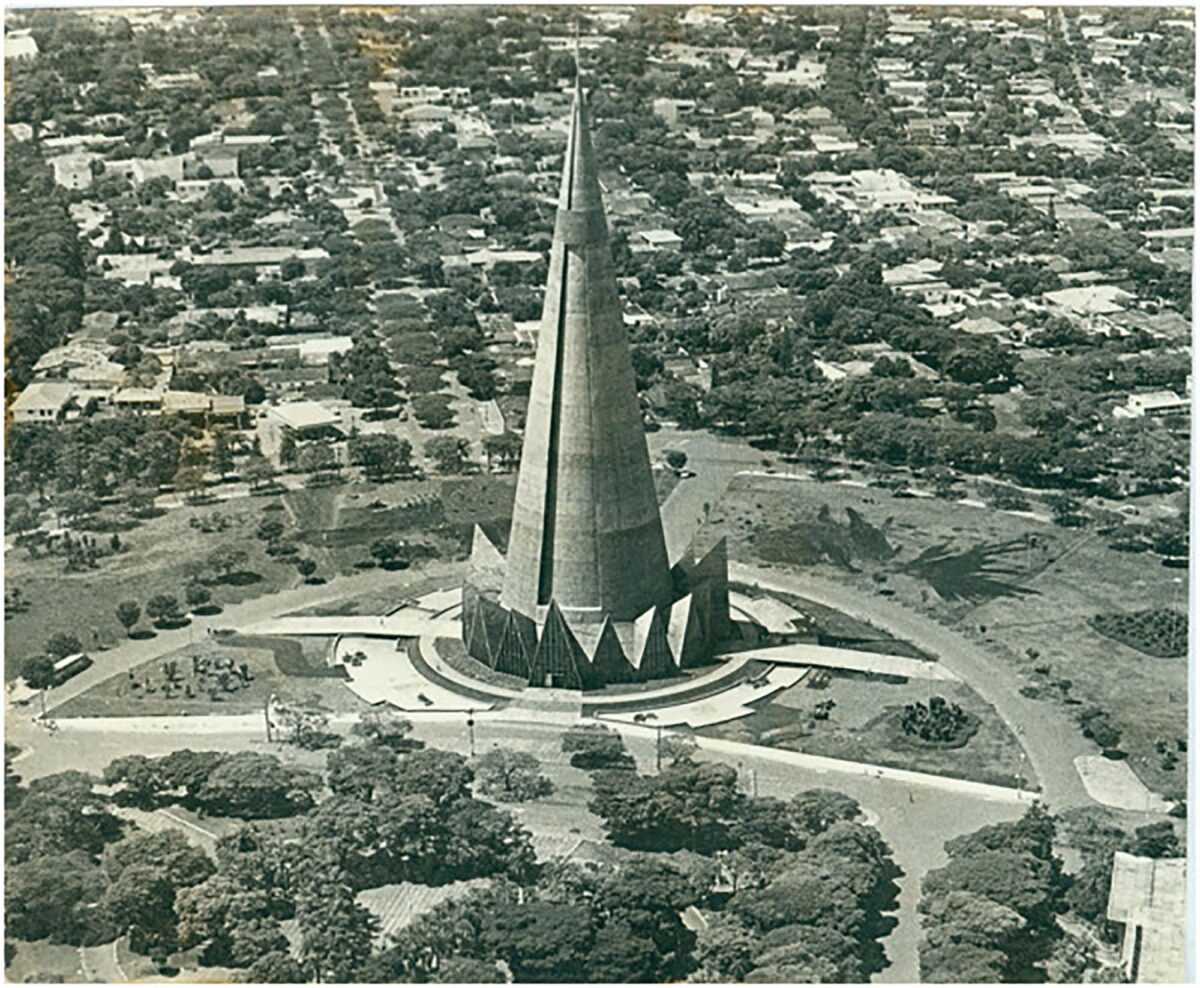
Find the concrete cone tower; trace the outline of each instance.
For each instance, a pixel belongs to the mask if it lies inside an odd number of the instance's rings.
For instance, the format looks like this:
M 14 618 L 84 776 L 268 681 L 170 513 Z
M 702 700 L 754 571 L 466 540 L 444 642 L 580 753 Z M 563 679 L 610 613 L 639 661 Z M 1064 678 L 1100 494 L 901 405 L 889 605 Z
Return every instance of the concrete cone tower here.
M 513 517 L 505 556 L 478 526 L 463 596 L 463 635 L 468 654 L 492 670 L 526 679 L 530 686 L 581 691 L 674 676 L 712 661 L 729 632 L 727 578 L 723 542 L 700 560 L 680 559 L 673 569 L 669 563 L 613 268 L 604 209 L 589 132 L 588 105 L 577 77 Z
M 622 314 L 612 264 L 607 226 L 589 131 L 588 104 L 577 75 L 574 99 L 509 544 L 501 603 L 544 624 L 552 601 L 571 628 L 584 639 L 598 636 L 605 618 L 629 622 L 653 607 L 671 604 L 672 582 Z

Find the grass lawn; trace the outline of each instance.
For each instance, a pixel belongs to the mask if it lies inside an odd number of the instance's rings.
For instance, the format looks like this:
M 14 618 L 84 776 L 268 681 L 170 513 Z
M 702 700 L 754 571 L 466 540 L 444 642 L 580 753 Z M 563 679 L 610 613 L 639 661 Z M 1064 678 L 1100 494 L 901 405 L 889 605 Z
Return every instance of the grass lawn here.
M 57 632 L 75 633 L 88 651 L 100 651 L 124 639 L 125 631 L 115 616 L 116 604 L 130 599 L 142 605 L 155 594 L 170 593 L 183 605 L 183 589 L 215 548 L 234 545 L 249 553 L 239 582 L 223 581 L 211 568 L 204 573 L 217 605 L 226 605 L 296 586 L 300 578 L 291 560 L 270 556 L 255 532 L 264 517 L 284 522 L 284 540 L 297 542 L 301 554 L 318 562 L 317 578 L 358 572 L 354 564 L 371 559 L 368 548 L 377 538 L 394 535 L 424 545 L 426 554 L 439 559 L 462 559 L 467 552 L 475 520 L 499 526 L 506 533 L 514 487 L 513 479 L 481 475 L 445 480 L 358 483 L 289 492 L 277 498 L 244 498 L 221 504 L 176 508 L 121 535 L 124 551 L 101 560 L 97 569 L 81 573 L 64 573 L 62 557 L 31 558 L 24 548 L 7 553 L 6 589 L 19 588 L 31 607 L 6 619 L 6 680 L 18 676 L 21 659 L 41 651 L 49 638 Z M 209 527 L 218 516 L 226 522 L 222 531 L 203 532 L 193 521 Z
M 964 684 L 892 680 L 835 670 L 826 689 L 809 689 L 803 682 L 756 706 L 752 716 L 699 730 L 701 734 L 742 742 L 1007 786 L 1013 786 L 1021 764 L 1021 748 L 991 707 Z M 979 729 L 964 746 L 950 750 L 903 738 L 890 722 L 895 711 L 914 701 L 928 702 L 931 695 L 941 695 L 980 719 Z M 814 720 L 812 709 L 825 699 L 835 701 L 828 720 Z
M 375 615 L 388 613 L 401 606 L 404 601 L 443 589 L 461 582 L 461 576 L 424 576 L 414 572 L 386 571 L 382 569 L 377 570 L 382 577 L 381 585 L 365 591 L 307 607 L 291 613 L 295 616 L 364 615 Z
M 1154 741 L 1187 737 L 1187 658 L 1152 657 L 1100 634 L 1088 623 L 1100 614 L 1132 614 L 1155 607 L 1187 612 L 1187 573 L 1162 566 L 1157 556 L 1113 551 L 1107 538 L 1089 528 L 1063 528 L 1006 512 L 933 499 L 895 498 L 878 489 L 760 477 L 738 477 L 701 531 L 697 543 L 704 549 L 724 534 L 734 559 L 804 566 L 818 575 L 886 595 L 982 642 L 1018 683 L 1044 684 L 1046 677 L 1034 669 L 1048 665 L 1055 680 L 1070 680 L 1068 695 L 1079 704 L 1102 706 L 1123 731 L 1121 747 L 1129 753 L 1131 766 L 1150 787 L 1162 793 L 1185 785 L 1185 768 L 1163 769 Z
M 354 712 L 368 707 L 338 678 L 326 674 L 325 656 L 331 646 L 331 639 L 312 638 L 296 639 L 238 636 L 222 639 L 208 638 L 132 669 L 130 675 L 114 676 L 58 707 L 56 717 L 235 715 L 260 712 L 271 695 L 294 700 L 315 697 L 331 712 Z M 245 663 L 252 679 L 244 687 L 237 675 L 227 676 L 229 690 L 220 686 L 215 677 L 193 672 L 193 657 L 208 659 L 231 659 L 236 666 Z M 168 697 L 163 665 L 170 660 L 176 663 L 178 678 Z
M 120 536 L 126 551 L 104 558 L 97 569 L 80 573 L 64 573 L 62 557 L 31 558 L 23 548 L 9 552 L 6 558 L 6 588 L 18 587 L 32 604 L 29 610 L 6 620 L 6 680 L 18 675 L 20 659 L 41 651 L 47 639 L 57 632 L 75 633 L 89 651 L 123 640 L 125 632 L 115 615 L 116 604 L 129 599 L 143 604 L 159 592 L 173 595 L 183 605 L 183 589 L 189 581 L 189 566 L 199 566 L 215 548 L 232 544 L 247 551 L 250 558 L 240 569 L 258 577 L 242 584 L 210 583 L 215 604 L 226 605 L 295 585 L 299 578 L 293 565 L 272 559 L 252 533 L 260 521 L 262 501 L 244 498 L 225 504 L 173 509 Z M 218 514 L 229 522 L 224 531 L 205 533 L 190 524 L 192 518 L 208 523 Z
M 47 940 L 32 942 L 17 940 L 13 942 L 16 948 L 16 955 L 5 970 L 5 980 L 11 983 L 34 982 L 40 983 L 55 982 L 81 983 L 88 980 L 83 973 L 79 951 L 73 946 L 52 943 Z

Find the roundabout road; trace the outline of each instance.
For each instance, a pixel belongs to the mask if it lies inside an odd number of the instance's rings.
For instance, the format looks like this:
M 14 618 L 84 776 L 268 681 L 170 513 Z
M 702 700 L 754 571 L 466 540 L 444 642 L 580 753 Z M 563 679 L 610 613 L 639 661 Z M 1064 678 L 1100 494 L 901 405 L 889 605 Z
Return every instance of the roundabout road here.
M 1081 736 L 1078 727 L 1057 707 L 1022 696 L 1008 661 L 960 633 L 888 599 L 803 573 L 755 567 L 730 561 L 730 578 L 768 590 L 796 594 L 877 626 L 936 655 L 940 663 L 956 674 L 996 711 L 1024 748 L 1047 805 L 1052 810 L 1093 804 L 1073 763 L 1077 755 L 1096 755 L 1097 748 Z

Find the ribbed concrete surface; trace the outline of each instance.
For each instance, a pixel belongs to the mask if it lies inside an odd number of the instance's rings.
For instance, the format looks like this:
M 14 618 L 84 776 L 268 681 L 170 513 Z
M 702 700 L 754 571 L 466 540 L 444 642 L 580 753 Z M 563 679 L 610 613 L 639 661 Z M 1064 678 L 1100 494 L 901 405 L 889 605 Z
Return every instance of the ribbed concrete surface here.
M 589 135 L 586 100 L 578 88 L 573 111 L 527 420 L 527 428 L 512 521 L 502 604 L 542 622 L 553 599 L 571 626 L 599 625 L 607 614 L 617 621 L 631 621 L 653 606 L 670 604 L 672 589 L 664 539 L 638 403 L 633 370 L 612 267 L 607 228 Z

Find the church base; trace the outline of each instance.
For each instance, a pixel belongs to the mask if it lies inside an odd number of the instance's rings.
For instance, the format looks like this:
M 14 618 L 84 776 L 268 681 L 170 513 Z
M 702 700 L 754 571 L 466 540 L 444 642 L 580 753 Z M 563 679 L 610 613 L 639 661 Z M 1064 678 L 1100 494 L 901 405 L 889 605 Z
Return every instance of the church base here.
M 492 670 L 522 678 L 531 686 L 549 690 L 591 690 L 614 684 L 636 684 L 676 677 L 683 671 L 712 663 L 730 631 L 725 544 L 719 543 L 701 561 L 682 563 L 671 570 L 676 592 L 670 605 L 652 607 L 632 621 L 616 621 L 607 615 L 585 625 L 571 623 L 552 600 L 541 621 L 504 606 L 499 597 L 501 554 L 477 527 L 470 576 L 463 589 L 462 629 L 468 654 Z

